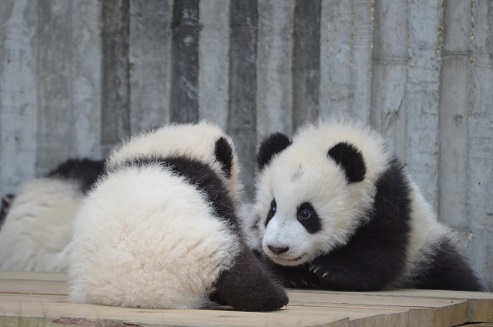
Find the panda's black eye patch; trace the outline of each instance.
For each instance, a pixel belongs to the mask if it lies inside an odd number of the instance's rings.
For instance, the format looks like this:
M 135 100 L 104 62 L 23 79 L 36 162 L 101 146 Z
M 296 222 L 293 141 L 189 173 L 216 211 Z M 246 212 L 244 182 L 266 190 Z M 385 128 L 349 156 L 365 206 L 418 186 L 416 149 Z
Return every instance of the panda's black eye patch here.
M 277 209 L 277 205 L 275 199 L 273 199 L 271 203 L 269 211 L 266 219 L 265 226 L 267 226 L 269 222 L 276 213 Z
M 297 214 L 297 219 L 305 228 L 311 235 L 321 230 L 321 225 L 320 220 L 317 213 L 313 207 L 309 202 L 305 202 L 298 207 Z

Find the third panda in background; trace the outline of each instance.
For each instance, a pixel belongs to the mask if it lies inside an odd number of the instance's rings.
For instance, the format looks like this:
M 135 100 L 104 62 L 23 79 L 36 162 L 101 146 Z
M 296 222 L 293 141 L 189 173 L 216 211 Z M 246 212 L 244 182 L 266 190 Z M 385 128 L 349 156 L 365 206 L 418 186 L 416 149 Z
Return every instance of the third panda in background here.
M 1 216 L 5 215 L 0 231 L 0 270 L 15 271 L 62 272 L 67 270 L 73 221 L 85 195 L 103 171 L 103 161 L 87 159 L 69 159 L 50 172 L 44 177 L 31 180 L 22 185 L 17 195 L 7 195 L 2 200 L 2 209 Z
M 395 155 L 389 151 L 380 135 L 367 127 L 355 123 L 334 121 L 330 123 L 310 124 L 298 131 L 292 141 L 284 134 L 274 133 L 263 140 L 257 154 L 258 175 L 256 200 L 253 212 L 253 221 L 247 226 L 249 234 L 253 235 L 252 247 L 263 254 L 286 286 L 305 287 L 349 291 L 369 291 L 390 288 L 417 288 L 479 291 L 483 287 L 465 259 L 458 250 L 448 228 L 438 222 L 430 206 Z

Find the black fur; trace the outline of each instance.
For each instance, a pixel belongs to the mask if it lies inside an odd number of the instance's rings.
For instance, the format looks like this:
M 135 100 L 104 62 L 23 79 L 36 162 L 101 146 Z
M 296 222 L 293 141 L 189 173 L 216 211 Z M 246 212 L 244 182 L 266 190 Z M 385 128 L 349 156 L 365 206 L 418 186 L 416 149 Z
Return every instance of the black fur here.
M 2 196 L 0 211 L 0 229 L 3 224 L 3 223 L 13 201 L 15 196 L 12 194 L 8 194 L 3 197 Z
M 185 178 L 188 182 L 206 195 L 208 201 L 212 206 L 217 216 L 226 221 L 233 229 L 235 233 L 239 233 L 240 229 L 240 225 L 237 218 L 234 210 L 235 206 L 231 198 L 229 197 L 228 192 L 222 181 L 211 167 L 197 160 L 182 156 L 174 156 L 165 158 L 138 158 L 127 162 L 123 165 L 138 166 L 160 165 L 177 175 Z
M 368 223 L 359 227 L 346 245 L 335 249 L 330 253 L 318 257 L 309 264 L 299 267 L 281 267 L 274 264 L 274 271 L 282 278 L 285 286 L 292 286 L 347 291 L 371 291 L 383 289 L 403 272 L 405 261 L 405 253 L 409 238 L 410 202 L 410 189 L 400 163 L 395 158 L 391 163 L 388 170 L 380 177 L 376 185 L 377 190 L 373 210 L 366 213 L 370 216 Z
M 425 289 L 439 289 L 450 290 L 473 291 L 485 291 L 479 280 L 475 275 L 471 268 L 464 258 L 448 238 L 444 237 L 437 244 L 431 256 L 427 254 L 421 255 L 428 260 L 427 265 L 430 269 L 418 271 L 416 277 L 406 287 Z
M 310 234 L 314 234 L 320 231 L 321 229 L 321 222 L 317 212 L 309 202 L 304 202 L 306 203 L 301 204 L 297 210 L 297 214 L 299 222 L 301 223 Z M 301 213 L 303 210 L 307 210 L 311 212 L 311 216 L 309 219 L 305 220 L 300 217 Z
M 260 172 L 265 166 L 269 164 L 273 156 L 281 152 L 285 149 L 291 144 L 291 140 L 284 134 L 278 132 L 272 134 L 263 140 L 261 144 L 257 153 L 256 159 L 257 167 Z
M 104 168 L 104 162 L 99 160 L 81 159 L 69 159 L 47 174 L 47 177 L 52 178 L 70 179 L 74 180 L 79 181 L 80 185 L 80 189 L 84 194 L 88 192 L 103 172 Z
M 266 218 L 265 222 L 265 226 L 267 226 L 270 221 L 275 214 L 277 209 L 277 205 L 275 200 L 274 198 L 271 202 L 269 211 Z
M 231 305 L 236 308 L 245 311 L 270 311 L 278 309 L 288 304 L 289 300 L 285 290 L 279 285 L 272 282 L 272 277 L 268 272 L 260 263 L 251 251 L 242 242 L 242 247 L 232 268 L 223 272 L 218 279 L 215 292 L 211 298 L 217 302 Z
M 231 177 L 231 172 L 233 164 L 233 151 L 230 144 L 228 142 L 223 136 L 215 143 L 215 155 L 216 159 L 222 166 L 223 171 L 224 171 L 226 176 L 229 178 Z
M 366 167 L 364 159 L 361 152 L 357 148 L 350 144 L 346 142 L 342 142 L 337 144 L 328 151 L 328 155 L 343 169 L 347 179 L 348 183 L 358 182 L 363 180 L 365 176 L 366 172 Z
M 159 165 L 184 178 L 204 194 L 218 217 L 224 220 L 235 234 L 239 235 L 240 247 L 240 252 L 231 268 L 222 272 L 215 284 L 216 291 L 211 296 L 211 300 L 224 304 L 228 304 L 239 310 L 248 311 L 270 311 L 278 309 L 287 304 L 289 300 L 285 291 L 280 285 L 276 284 L 268 273 L 260 264 L 252 252 L 248 249 L 241 236 L 241 229 L 239 221 L 236 215 L 232 199 L 228 196 L 228 192 L 222 181 L 211 167 L 201 162 L 184 156 L 176 156 L 165 158 L 141 158 L 130 161 L 124 165 L 140 166 Z

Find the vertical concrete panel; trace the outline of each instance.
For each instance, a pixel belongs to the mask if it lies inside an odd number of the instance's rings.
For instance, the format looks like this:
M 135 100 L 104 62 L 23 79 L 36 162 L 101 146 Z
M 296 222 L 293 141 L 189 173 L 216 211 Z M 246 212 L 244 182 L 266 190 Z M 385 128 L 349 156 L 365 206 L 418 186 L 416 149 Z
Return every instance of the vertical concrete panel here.
M 324 0 L 322 4 L 321 37 L 320 96 L 320 116 L 323 120 L 329 117 L 342 117 L 353 116 L 352 112 L 352 108 L 354 101 L 354 90 L 352 87 L 351 75 L 352 31 L 352 5 L 351 1 L 337 0 Z
M 210 1 L 200 1 L 200 23 L 202 27 L 200 35 L 199 50 L 199 115 L 200 119 L 204 119 L 215 123 L 225 130 L 227 129 L 228 115 L 229 83 L 229 58 L 230 42 L 229 38 L 230 34 L 230 0 L 212 0 Z
M 132 134 L 149 128 L 163 125 L 170 121 L 171 57 L 171 39 L 172 1 L 150 0 L 136 0 L 130 2 L 129 62 L 130 66 L 130 128 Z
M 171 121 L 178 122 L 183 122 L 198 121 L 198 48 L 200 32 L 199 5 L 199 0 L 181 0 L 175 2 L 173 8 L 172 31 L 172 65 L 171 70 L 172 74 L 171 97 Z
M 472 28 L 472 73 L 470 79 L 470 93 L 468 107 L 468 144 L 467 148 L 468 154 L 466 171 L 469 175 L 467 187 L 467 216 L 461 218 L 467 221 L 469 226 L 467 235 L 469 254 L 474 266 L 489 288 L 489 292 L 493 290 L 493 232 L 493 98 L 493 3 L 489 1 L 472 1 L 472 15 L 474 24 Z
M 373 1 L 361 0 L 352 0 L 352 32 L 351 73 L 351 86 L 354 90 L 351 114 L 353 119 L 368 123 L 370 122 L 371 108 L 371 91 L 372 69 L 372 57 L 374 20 L 373 19 Z
M 20 183 L 35 176 L 36 155 L 37 147 L 36 139 L 37 135 L 36 50 L 37 3 L 25 0 L 17 0 L 13 1 L 3 1 L 0 7 L 0 56 L 0 196 L 9 193 L 16 192 Z
M 470 1 L 463 1 L 453 2 L 445 2 L 444 21 L 444 39 L 442 55 L 442 63 L 440 91 L 439 124 L 439 148 L 440 154 L 439 171 L 440 175 L 439 182 L 440 193 L 439 198 L 439 214 L 440 220 L 456 228 L 466 229 L 469 223 L 463 218 L 467 215 L 465 198 L 467 197 L 467 185 L 468 139 L 468 104 L 470 76 L 470 69 L 471 5 Z
M 130 135 L 130 98 L 129 75 L 129 0 L 117 0 L 115 1 L 102 1 L 102 49 L 103 53 L 102 74 L 102 109 L 101 126 L 102 150 L 103 154 L 107 154 L 114 145 Z
M 38 98 L 37 175 L 43 175 L 68 158 L 76 155 L 74 128 L 73 85 L 73 73 L 72 69 L 73 61 L 73 54 L 72 39 L 73 35 L 72 18 L 72 2 L 61 0 L 38 0 L 37 57 L 37 94 Z
M 392 1 L 376 0 L 374 9 L 375 21 L 374 33 L 371 106 L 372 110 L 370 118 L 372 124 L 382 132 L 384 136 L 402 160 L 406 160 L 405 146 L 406 138 L 406 122 L 405 105 L 406 87 L 408 80 L 408 66 L 409 56 L 407 46 L 408 30 L 406 0 Z
M 412 0 L 408 2 L 409 14 L 409 50 L 410 57 L 409 66 L 409 78 L 406 93 L 406 122 L 408 132 L 406 138 L 406 159 L 409 170 L 421 189 L 436 211 L 438 206 L 438 121 L 440 70 L 440 33 L 442 13 L 442 7 L 439 2 L 420 0 Z
M 72 21 L 72 40 L 71 45 L 73 53 L 71 72 L 72 80 L 72 92 L 74 128 L 74 142 L 75 156 L 84 157 L 101 158 L 101 77 L 102 65 L 101 23 L 101 1 L 73 1 L 71 13 Z
M 321 4 L 320 0 L 307 1 L 303 0 L 296 0 L 294 14 L 292 68 L 293 79 L 292 90 L 293 121 L 292 125 L 294 130 L 307 121 L 316 121 L 319 114 L 320 69 L 320 32 L 321 10 Z
M 280 1 L 259 0 L 259 7 L 258 47 L 257 62 L 257 136 L 259 141 L 271 132 L 280 131 L 291 134 L 292 130 L 292 72 L 291 68 L 293 43 L 293 28 L 294 0 Z
M 254 161 L 256 149 L 257 135 L 256 103 L 257 83 L 256 71 L 258 24 L 258 0 L 249 1 L 232 1 L 230 9 L 230 31 L 229 84 L 230 96 L 229 100 L 228 131 L 232 136 L 235 142 L 240 162 L 243 168 L 241 177 L 245 185 L 245 194 L 248 199 L 252 199 L 254 195 L 254 184 L 255 172 Z

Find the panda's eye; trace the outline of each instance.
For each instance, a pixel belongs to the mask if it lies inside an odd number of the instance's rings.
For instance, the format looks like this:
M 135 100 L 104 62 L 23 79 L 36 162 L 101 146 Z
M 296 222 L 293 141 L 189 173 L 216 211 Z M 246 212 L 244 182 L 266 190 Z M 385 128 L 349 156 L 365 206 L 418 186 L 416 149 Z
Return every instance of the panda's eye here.
M 298 207 L 297 214 L 297 218 L 300 223 L 305 227 L 308 233 L 312 234 L 316 233 L 321 230 L 322 224 L 321 226 L 321 221 L 314 207 L 309 202 L 305 202 Z
M 313 207 L 308 203 L 304 203 L 298 208 L 297 215 L 297 219 L 301 222 L 306 222 L 310 220 L 316 216 L 316 214 L 314 211 Z
M 275 200 L 272 200 L 270 208 L 270 213 L 272 216 L 276 213 L 277 209 L 277 206 Z
M 273 199 L 271 203 L 269 211 L 266 218 L 265 225 L 265 227 L 276 213 L 277 209 L 277 207 L 275 199 Z

